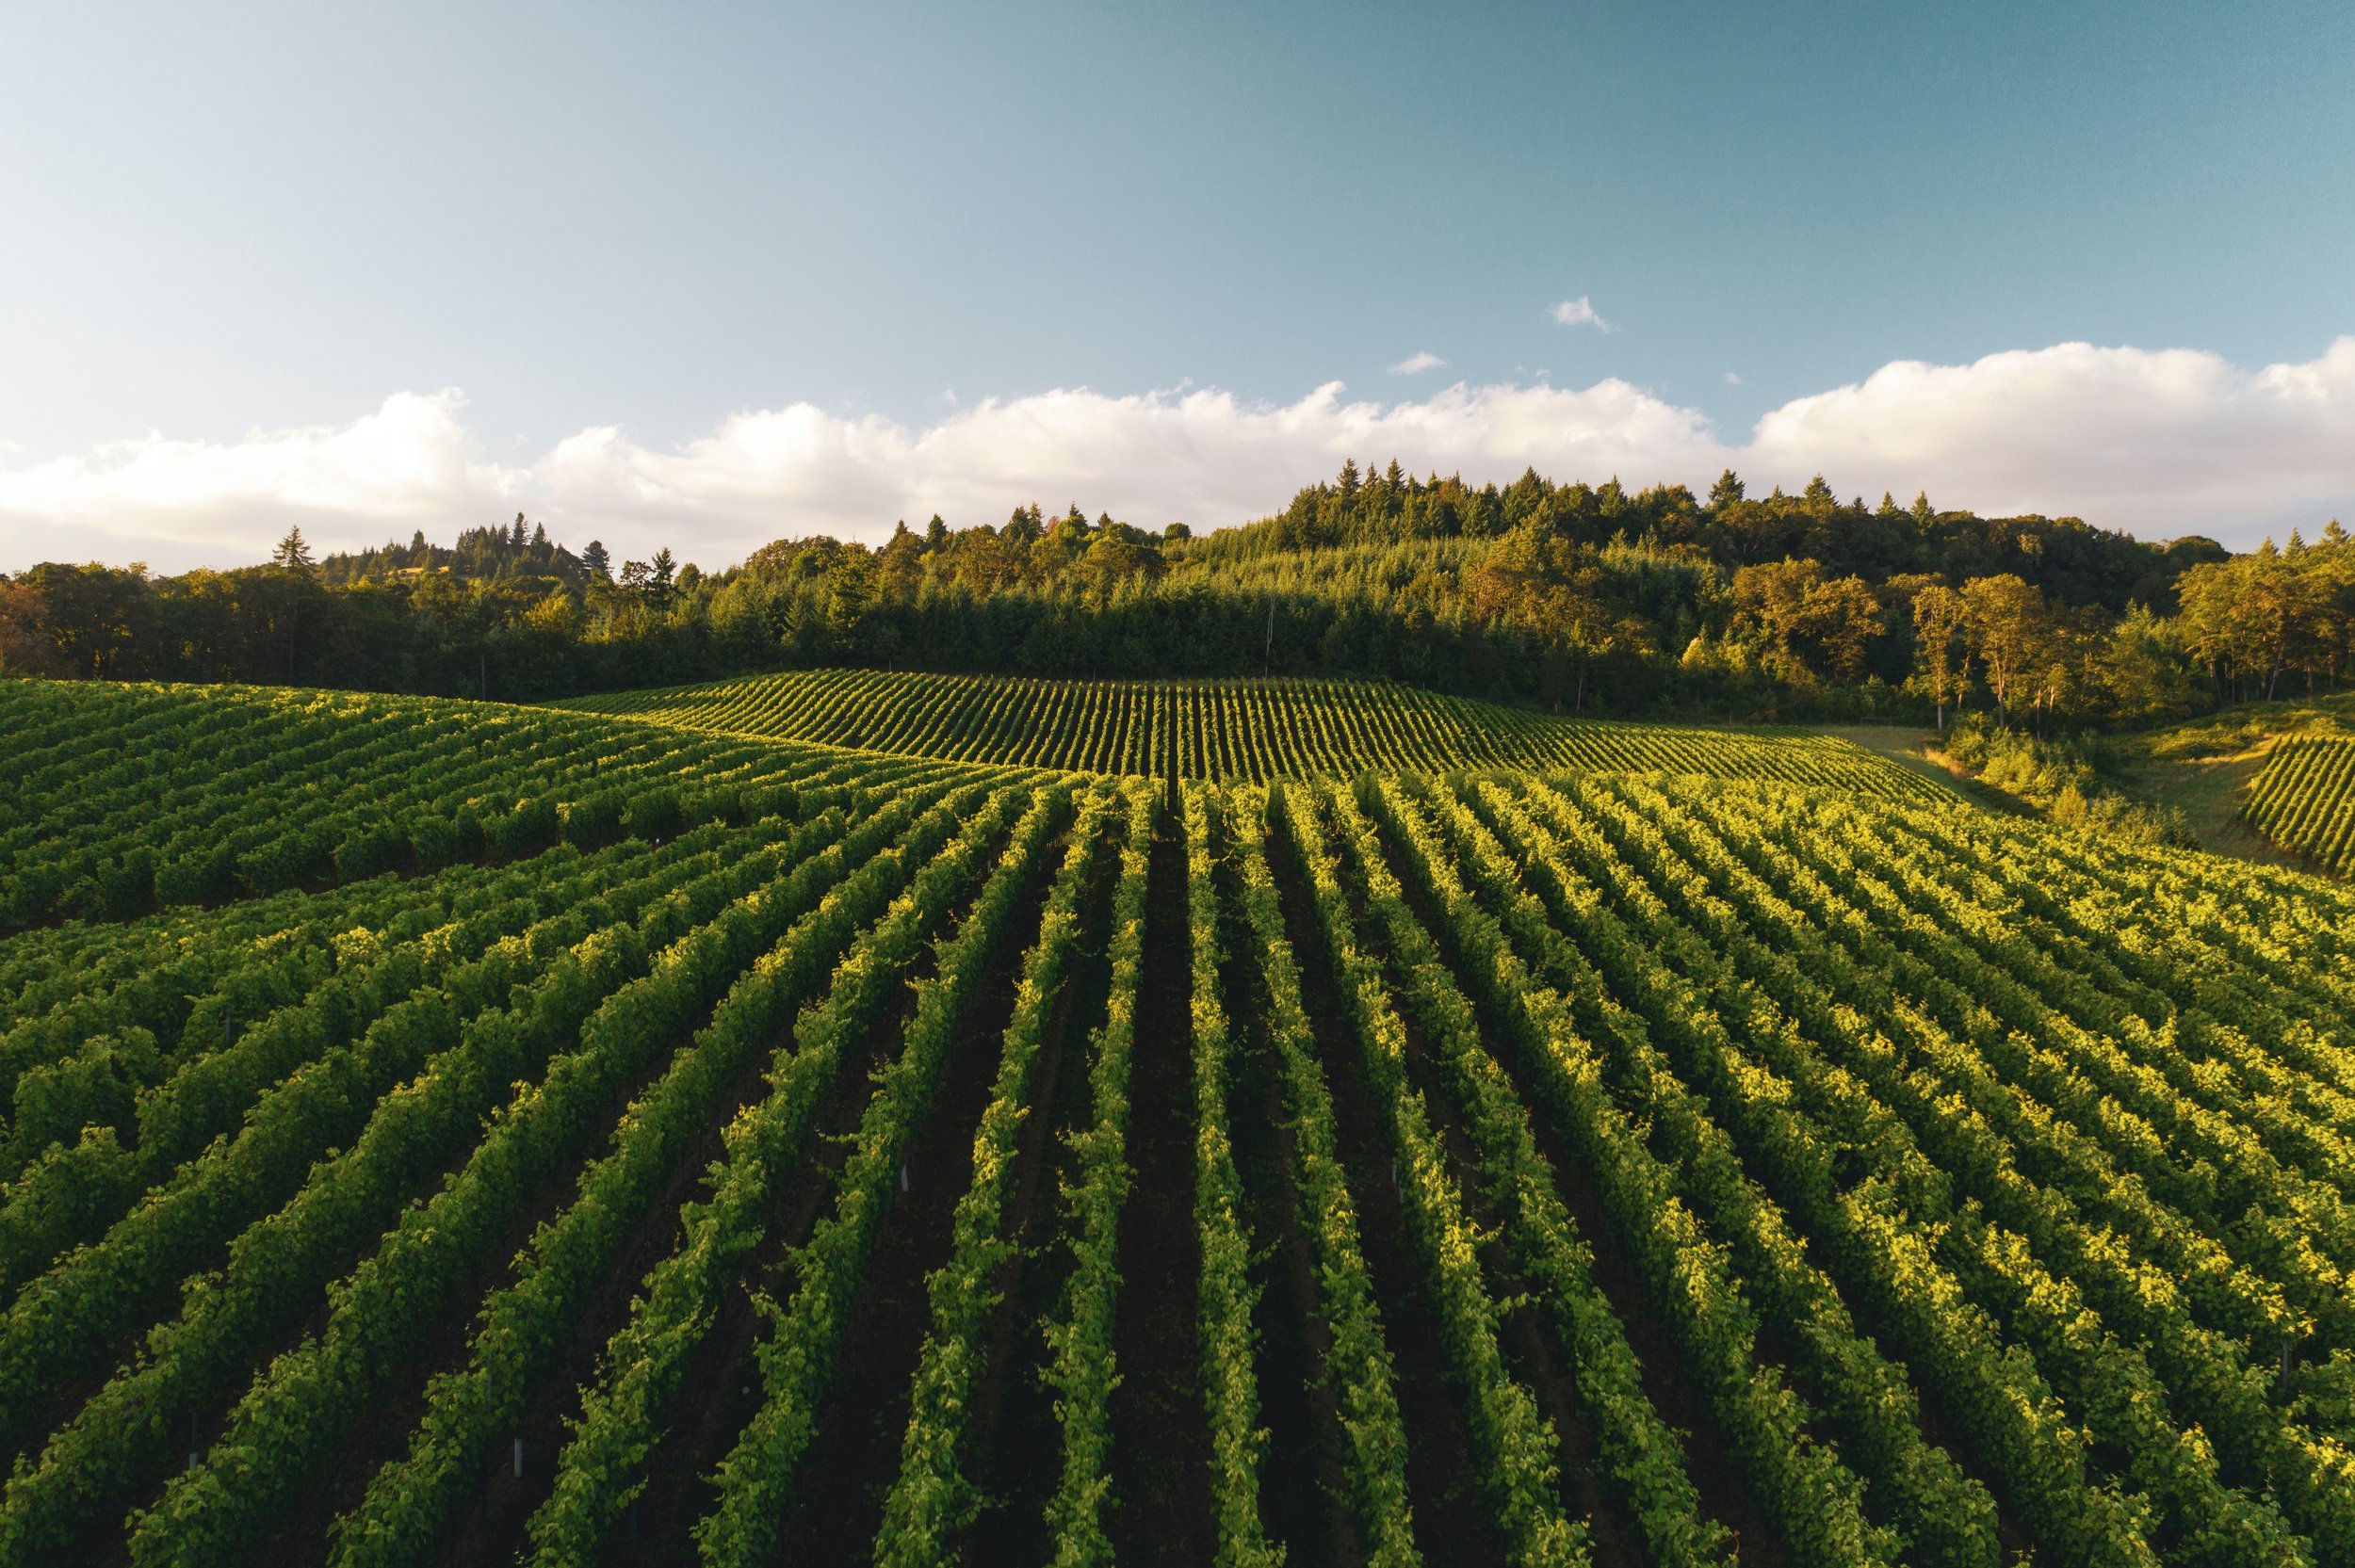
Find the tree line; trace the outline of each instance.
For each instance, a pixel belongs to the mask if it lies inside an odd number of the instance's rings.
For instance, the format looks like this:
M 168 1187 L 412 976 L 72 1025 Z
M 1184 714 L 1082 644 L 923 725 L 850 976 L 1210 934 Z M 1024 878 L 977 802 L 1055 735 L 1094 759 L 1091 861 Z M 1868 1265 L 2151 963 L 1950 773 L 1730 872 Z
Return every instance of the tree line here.
M 317 559 L 295 530 L 265 565 L 164 576 L 133 567 L 44 563 L 0 581 L 0 668 L 60 677 L 284 683 L 522 700 L 815 665 L 1087 676 L 1367 674 L 1569 711 L 1759 719 L 1946 718 L 1968 706 L 2036 726 L 2172 718 L 2223 702 L 2338 686 L 2355 664 L 2355 557 L 2340 525 L 2239 555 L 2199 536 L 2154 543 L 2065 517 L 1985 517 L 1892 499 L 1840 501 L 1820 477 L 1799 493 L 1752 497 L 1730 470 L 1701 498 L 1681 486 L 1559 485 L 1532 472 L 1502 487 L 1349 464 L 1264 520 L 1204 537 L 1025 506 L 999 525 L 900 527 L 879 547 L 820 536 L 778 540 L 725 571 L 705 573 L 664 551 L 617 567 L 598 541 L 572 550 L 528 521 Z

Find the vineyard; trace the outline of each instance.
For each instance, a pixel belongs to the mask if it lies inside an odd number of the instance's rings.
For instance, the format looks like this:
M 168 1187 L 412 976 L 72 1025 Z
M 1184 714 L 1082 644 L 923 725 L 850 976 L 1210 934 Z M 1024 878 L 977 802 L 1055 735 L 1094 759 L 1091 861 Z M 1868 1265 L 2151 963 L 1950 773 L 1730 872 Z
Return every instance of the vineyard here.
M 1850 748 L 1799 737 L 1557 722 L 1376 687 L 1090 685 L 826 674 L 657 695 L 635 716 L 310 692 L 0 683 L 10 758 L 0 836 L 0 1564 L 778 1562 L 950 1564 L 2349 1564 L 2355 1539 L 2355 892 L 2329 881 L 1987 816 Z
M 2250 826 L 2281 847 L 2303 853 L 2323 868 L 2343 875 L 2355 870 L 2355 738 L 2317 736 L 2287 739 L 2277 746 L 2249 787 L 2242 814 Z
M 1798 732 L 1733 732 L 1569 719 L 1364 680 L 1057 681 L 989 675 L 958 676 L 831 670 L 665 690 L 623 692 L 556 705 L 724 733 L 760 735 L 897 753 L 1063 769 L 1259 783 L 1313 772 L 1350 774 L 1365 768 L 1430 771 L 1453 768 L 1561 768 L 1686 772 L 1827 784 L 1862 794 L 1912 793 L 1921 787 L 1911 773 L 1887 767 L 1846 741 Z

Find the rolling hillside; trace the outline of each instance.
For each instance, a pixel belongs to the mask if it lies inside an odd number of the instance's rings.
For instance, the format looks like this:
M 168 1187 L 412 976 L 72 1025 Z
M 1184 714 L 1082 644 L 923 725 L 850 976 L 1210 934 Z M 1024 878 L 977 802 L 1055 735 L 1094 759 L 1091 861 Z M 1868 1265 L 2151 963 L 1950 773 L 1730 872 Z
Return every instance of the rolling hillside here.
M 2355 736 L 2308 736 L 2284 739 L 2271 751 L 2263 768 L 2249 784 L 2242 816 L 2252 828 L 2282 848 L 2308 856 L 2322 868 L 2343 875 L 2355 868 Z
M 2182 723 L 2106 738 L 2120 785 L 2137 798 L 2182 812 L 2203 849 L 2272 864 L 2345 874 L 2348 865 L 2333 856 L 2331 835 L 2347 812 L 2347 776 L 2324 767 L 2333 746 L 2355 738 L 2355 696 L 2341 695 L 2240 705 Z
M 1189 783 L 993 765 L 564 712 L 398 697 L 0 684 L 0 722 L 19 741 L 0 852 L 15 928 L 0 935 L 0 1562 L 1000 1562 L 1747 1564 L 2340 1563 L 2355 1560 L 2354 892 L 2299 873 L 2107 842 L 1924 793 L 1740 775 L 1800 747 L 1689 731 L 1676 769 L 1519 767 Z M 1375 693 L 1356 723 L 1404 726 Z
M 814 671 L 733 682 L 578 699 L 552 705 L 733 734 L 763 735 L 890 752 L 1080 770 L 1261 783 L 1285 775 L 1353 774 L 1363 768 L 1516 768 L 1684 772 L 1818 784 L 1871 795 L 1918 794 L 1922 783 L 1844 740 L 1795 731 L 1728 731 L 1563 719 L 1377 682 L 1280 679 L 1273 681 L 1101 682 L 844 671 Z

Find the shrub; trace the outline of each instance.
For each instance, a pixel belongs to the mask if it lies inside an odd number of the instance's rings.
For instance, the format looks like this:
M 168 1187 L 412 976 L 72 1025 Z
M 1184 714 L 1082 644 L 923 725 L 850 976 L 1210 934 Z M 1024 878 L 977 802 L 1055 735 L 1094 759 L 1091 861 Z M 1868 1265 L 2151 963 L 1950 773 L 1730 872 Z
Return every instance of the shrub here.
M 661 787 L 642 792 L 628 801 L 624 819 L 629 837 L 657 842 L 673 837 L 687 826 L 688 815 L 675 789 Z
M 380 821 L 350 832 L 333 853 L 336 881 L 347 883 L 366 880 L 399 868 L 409 855 L 410 836 L 389 821 Z
M 484 823 L 485 838 L 492 852 L 502 861 L 532 855 L 556 840 L 559 818 L 555 802 L 545 797 L 519 801 L 513 810 Z
M 565 804 L 560 813 L 562 840 L 579 850 L 588 851 L 606 847 L 622 837 L 625 798 L 617 791 L 604 791 Z

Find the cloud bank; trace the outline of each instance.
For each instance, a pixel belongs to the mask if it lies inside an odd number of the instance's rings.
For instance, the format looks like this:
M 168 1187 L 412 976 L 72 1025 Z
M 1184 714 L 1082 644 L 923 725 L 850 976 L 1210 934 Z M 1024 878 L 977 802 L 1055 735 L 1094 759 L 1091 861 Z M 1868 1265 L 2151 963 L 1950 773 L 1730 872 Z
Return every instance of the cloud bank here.
M 1347 457 L 1502 482 L 1530 465 L 1557 477 L 1706 485 L 1722 467 L 1735 467 L 1757 493 L 1823 473 L 1842 495 L 1926 490 L 1941 506 L 2075 516 L 2152 538 L 2201 531 L 2241 545 L 2336 515 L 2355 522 L 2355 335 L 2307 362 L 2244 369 L 2206 352 L 2064 345 L 1951 365 L 1893 362 L 1860 383 L 1794 400 L 1762 417 L 1746 441 L 1727 442 L 1703 413 L 1615 379 L 1582 389 L 1456 383 L 1419 400 L 1353 400 L 1333 381 L 1287 405 L 1250 403 L 1215 389 L 1112 396 L 1081 388 L 970 404 L 925 427 L 830 413 L 806 403 L 738 414 L 694 441 L 653 446 L 610 425 L 581 430 L 527 463 L 493 461 L 467 428 L 462 392 L 401 393 L 349 424 L 262 432 L 221 444 L 148 435 L 42 460 L 15 461 L 0 444 L 0 571 L 46 558 L 147 560 L 160 570 L 252 562 L 294 522 L 322 548 L 362 547 L 422 528 L 434 538 L 525 511 L 574 544 L 597 537 L 626 557 L 667 543 L 683 558 L 721 565 L 778 536 L 814 532 L 877 540 L 897 521 L 1000 522 L 1016 504 L 1079 505 L 1150 526 L 1182 519 L 1200 530 L 1262 516 Z

